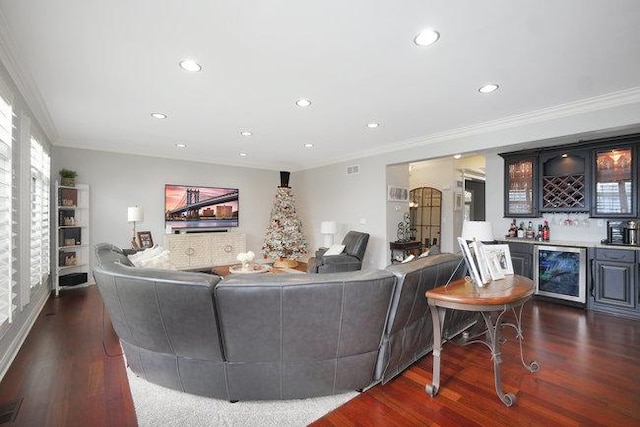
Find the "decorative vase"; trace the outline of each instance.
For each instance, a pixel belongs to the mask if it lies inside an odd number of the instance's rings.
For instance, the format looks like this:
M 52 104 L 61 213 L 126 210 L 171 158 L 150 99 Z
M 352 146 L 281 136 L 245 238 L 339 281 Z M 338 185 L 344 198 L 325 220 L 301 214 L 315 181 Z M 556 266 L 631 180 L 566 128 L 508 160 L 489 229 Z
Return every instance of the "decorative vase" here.
M 243 262 L 242 265 L 242 271 L 250 271 L 251 262 Z

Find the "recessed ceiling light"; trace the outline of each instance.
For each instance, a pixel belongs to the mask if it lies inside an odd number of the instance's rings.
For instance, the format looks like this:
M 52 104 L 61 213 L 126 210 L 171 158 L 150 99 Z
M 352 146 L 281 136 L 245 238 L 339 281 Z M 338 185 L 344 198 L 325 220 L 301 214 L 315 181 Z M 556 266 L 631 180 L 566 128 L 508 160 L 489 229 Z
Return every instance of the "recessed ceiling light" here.
M 252 132 L 250 131 L 241 131 L 240 134 L 245 137 L 247 137 L 252 136 Z
M 419 33 L 414 39 L 414 43 L 419 46 L 429 46 L 439 40 L 440 34 L 436 31 L 432 29 L 426 29 Z
M 459 159 L 463 156 L 460 154 L 456 154 L 452 157 L 455 159 Z
M 168 117 L 167 114 L 156 112 L 152 113 L 151 112 L 151 116 L 157 119 L 166 119 Z
M 192 59 L 185 59 L 179 62 L 179 66 L 186 71 L 193 72 L 198 72 L 202 70 L 202 66 Z
M 182 143 L 176 143 L 176 145 L 175 143 L 176 147 L 181 148 L 186 148 L 187 146 L 186 144 Z
M 248 156 L 248 153 L 244 152 L 241 152 L 240 151 L 239 156 L 244 157 Z
M 499 85 L 492 83 L 490 83 L 483 86 L 478 89 L 479 92 L 484 94 L 493 92 L 499 88 Z
M 309 107 L 311 104 L 311 100 L 310 100 L 306 98 L 300 98 L 295 102 L 298 107 Z
M 374 129 L 379 127 L 380 125 L 380 123 L 376 122 L 371 122 L 366 125 L 366 126 L 371 129 Z
M 313 148 L 314 146 L 314 144 L 312 143 L 305 143 L 304 146 L 304 148 Z

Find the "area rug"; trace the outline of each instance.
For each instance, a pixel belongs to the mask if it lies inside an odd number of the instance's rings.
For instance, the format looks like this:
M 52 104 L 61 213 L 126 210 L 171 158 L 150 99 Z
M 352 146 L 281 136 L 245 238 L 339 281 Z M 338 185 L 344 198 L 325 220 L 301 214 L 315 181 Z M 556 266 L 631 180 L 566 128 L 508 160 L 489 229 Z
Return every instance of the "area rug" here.
M 162 387 L 143 380 L 127 369 L 127 373 L 139 426 L 186 426 L 190 427 L 211 426 L 306 426 L 359 394 L 355 391 L 326 397 L 280 401 L 252 401 L 231 403 L 227 401 L 192 395 Z

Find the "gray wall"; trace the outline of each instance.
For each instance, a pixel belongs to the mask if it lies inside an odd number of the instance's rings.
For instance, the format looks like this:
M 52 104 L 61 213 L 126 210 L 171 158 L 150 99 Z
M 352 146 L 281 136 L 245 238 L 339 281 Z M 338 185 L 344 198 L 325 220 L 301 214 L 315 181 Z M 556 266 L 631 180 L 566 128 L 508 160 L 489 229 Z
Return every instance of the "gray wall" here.
M 136 225 L 137 231 L 150 230 L 155 243 L 164 245 L 164 184 L 177 184 L 230 187 L 239 189 L 240 226 L 230 230 L 247 233 L 247 248 L 260 256 L 264 236 L 277 187 L 280 183 L 279 172 L 261 169 L 242 168 L 211 164 L 71 148 L 55 147 L 53 151 L 52 175 L 57 180 L 59 170 L 63 168 L 71 169 L 78 172 L 77 182 L 90 185 L 90 239 L 92 245 L 101 242 L 107 242 L 123 247 L 128 247 L 132 236 L 132 224 L 127 222 L 127 207 L 137 205 L 144 208 L 144 221 Z M 291 183 L 295 188 L 295 179 Z

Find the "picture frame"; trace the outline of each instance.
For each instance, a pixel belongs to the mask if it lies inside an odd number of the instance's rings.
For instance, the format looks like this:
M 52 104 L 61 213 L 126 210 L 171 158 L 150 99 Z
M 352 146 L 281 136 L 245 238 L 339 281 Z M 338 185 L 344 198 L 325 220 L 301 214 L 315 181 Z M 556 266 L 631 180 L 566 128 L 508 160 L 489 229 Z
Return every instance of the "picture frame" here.
M 503 275 L 513 275 L 514 273 L 512 261 L 508 244 L 495 244 L 493 245 L 483 245 L 483 249 L 485 256 L 488 260 L 492 260 L 495 257 L 498 262 L 499 268 Z
M 505 274 L 502 271 L 499 259 L 496 252 L 488 252 L 488 256 L 484 258 L 486 258 L 488 267 L 492 280 L 500 280 L 505 278 Z
M 482 243 L 474 240 L 471 244 L 471 246 L 476 257 L 479 269 L 480 276 L 483 284 L 487 284 L 492 280 L 496 280 L 491 272 L 489 262 L 485 255 Z M 504 278 L 504 276 L 501 277 Z
M 484 284 L 479 273 L 478 265 L 476 263 L 468 245 L 465 239 L 458 237 L 457 240 L 462 252 L 463 256 L 468 268 L 470 278 L 476 286 L 482 287 Z
M 153 247 L 154 245 L 152 236 L 150 231 L 141 231 L 137 233 L 139 247 L 144 249 Z
M 459 211 L 462 210 L 463 204 L 463 194 L 459 192 L 455 193 L 454 194 L 454 209 L 455 211 Z
M 408 188 L 395 186 L 388 186 L 387 200 L 394 202 L 407 202 L 408 204 L 409 198 L 409 192 Z

